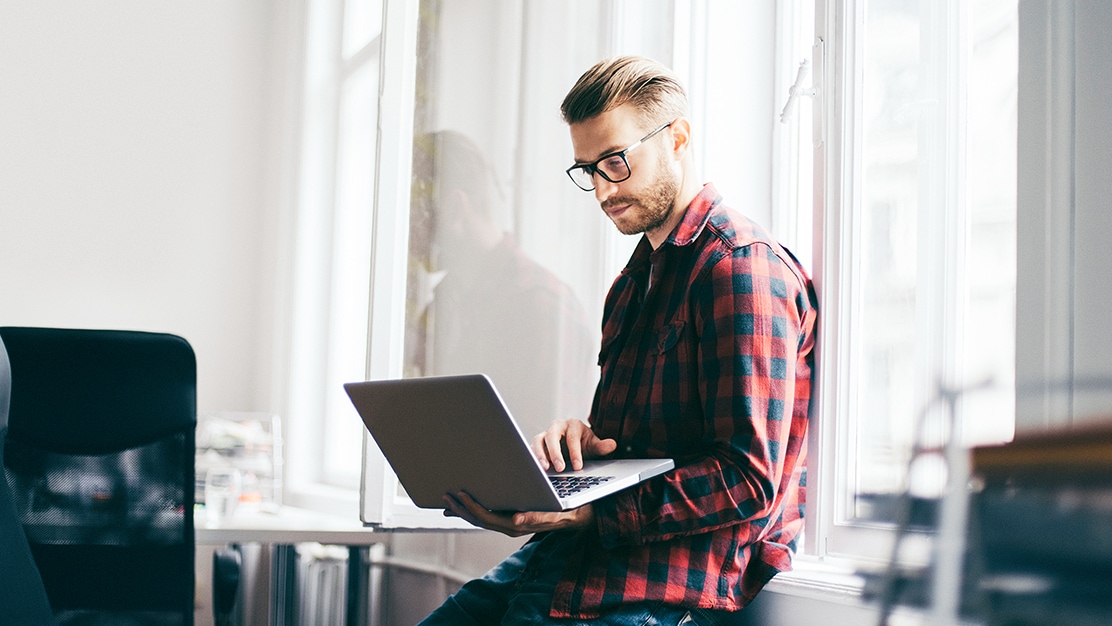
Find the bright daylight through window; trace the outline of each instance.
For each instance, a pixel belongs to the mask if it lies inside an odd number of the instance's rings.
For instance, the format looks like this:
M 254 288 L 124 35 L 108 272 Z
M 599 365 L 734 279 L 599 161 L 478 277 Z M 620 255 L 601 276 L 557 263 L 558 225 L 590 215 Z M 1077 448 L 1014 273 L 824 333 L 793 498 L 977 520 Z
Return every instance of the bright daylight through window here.
M 962 442 L 1006 441 L 1013 431 L 1016 207 L 1017 0 L 817 0 L 818 22 L 808 0 L 782 2 L 760 15 L 777 29 L 764 43 L 744 29 L 758 9 L 737 2 L 647 2 L 600 12 L 599 3 L 423 2 L 423 10 L 377 0 L 313 1 L 308 37 L 294 335 L 291 340 L 291 472 L 316 482 L 353 488 L 359 481 L 361 427 L 339 385 L 372 372 L 398 377 L 487 369 L 530 431 L 540 429 L 556 416 L 585 415 L 594 379 L 602 298 L 633 245 L 615 234 L 590 197 L 568 181 L 569 138 L 554 109 L 581 68 L 614 51 L 647 54 L 673 66 L 687 82 L 694 115 L 709 132 L 697 137 L 698 160 L 729 202 L 767 226 L 813 270 L 822 309 L 820 394 L 814 422 L 827 432 L 811 455 L 808 546 L 821 555 L 886 555 L 874 548 L 877 504 L 903 489 L 918 416 L 927 408 L 928 442 L 944 442 L 948 417 L 936 400 L 941 385 L 958 389 L 991 381 L 958 402 Z M 787 125 L 777 122 L 789 85 L 816 40 L 811 66 L 819 97 L 797 101 Z M 922 467 L 916 488 L 935 489 L 945 475 L 937 465 Z M 404 124 L 374 126 L 378 107 Z M 812 137 L 811 112 L 822 135 Z
M 846 59 L 835 71 L 847 114 L 838 123 L 844 148 L 840 155 L 824 154 L 840 174 L 841 196 L 826 198 L 825 227 L 838 234 L 837 257 L 827 258 L 819 276 L 826 294 L 823 385 L 828 389 L 819 419 L 834 420 L 834 503 L 831 551 L 852 554 L 868 552 L 868 541 L 846 535 L 846 529 L 884 519 L 885 500 L 908 484 L 920 495 L 937 495 L 945 479 L 944 462 L 927 454 L 910 467 L 912 445 L 941 446 L 948 440 L 951 422 L 958 424 L 959 440 L 966 446 L 1010 440 L 1014 425 L 1014 383 L 1017 77 L 1018 71 L 1017 8 L 1015 0 L 951 1 L 882 0 L 847 3 L 852 20 L 841 31 L 844 54 L 828 49 L 827 59 Z M 962 391 L 954 417 L 939 398 L 945 390 Z

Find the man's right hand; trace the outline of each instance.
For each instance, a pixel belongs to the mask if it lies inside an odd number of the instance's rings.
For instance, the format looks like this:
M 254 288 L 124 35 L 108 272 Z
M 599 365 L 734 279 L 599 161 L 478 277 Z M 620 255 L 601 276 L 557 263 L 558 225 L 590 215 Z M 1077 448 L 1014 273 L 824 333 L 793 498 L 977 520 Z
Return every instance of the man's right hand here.
M 599 458 L 613 453 L 617 448 L 617 442 L 613 439 L 599 439 L 584 421 L 574 419 L 554 421 L 546 431 L 534 437 L 532 443 L 534 453 L 545 470 L 552 468 L 563 472 L 568 464 L 573 471 L 582 469 L 584 459 Z M 567 458 L 565 462 L 561 443 L 566 446 Z

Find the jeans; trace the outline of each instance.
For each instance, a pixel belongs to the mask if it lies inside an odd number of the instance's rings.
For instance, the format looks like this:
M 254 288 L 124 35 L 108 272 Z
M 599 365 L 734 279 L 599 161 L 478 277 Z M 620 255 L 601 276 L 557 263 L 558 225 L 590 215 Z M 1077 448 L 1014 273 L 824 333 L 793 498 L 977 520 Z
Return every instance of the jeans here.
M 624 605 L 595 619 L 587 620 L 573 618 L 561 619 L 548 617 L 555 587 L 563 570 L 562 552 L 570 541 L 570 533 L 549 535 L 544 540 L 531 542 L 511 555 L 481 578 L 470 581 L 421 622 L 419 626 L 472 625 L 476 626 L 507 625 L 592 626 L 718 626 L 728 613 L 667 605 L 661 602 L 641 602 Z

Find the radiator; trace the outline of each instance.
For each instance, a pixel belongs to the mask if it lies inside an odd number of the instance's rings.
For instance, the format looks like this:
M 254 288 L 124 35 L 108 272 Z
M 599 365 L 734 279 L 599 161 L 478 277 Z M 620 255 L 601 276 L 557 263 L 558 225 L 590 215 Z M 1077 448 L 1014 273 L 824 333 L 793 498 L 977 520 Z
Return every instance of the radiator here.
M 346 549 L 335 546 L 325 546 L 317 544 L 303 544 L 298 547 L 298 572 L 299 622 L 300 626 L 344 626 L 346 605 L 347 587 L 348 554 Z

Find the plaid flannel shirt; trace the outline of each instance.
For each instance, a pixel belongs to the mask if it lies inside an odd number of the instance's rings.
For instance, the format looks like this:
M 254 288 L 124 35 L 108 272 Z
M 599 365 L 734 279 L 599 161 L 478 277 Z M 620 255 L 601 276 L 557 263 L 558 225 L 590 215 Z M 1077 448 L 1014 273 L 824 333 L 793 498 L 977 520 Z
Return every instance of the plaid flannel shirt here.
M 723 206 L 714 187 L 706 184 L 669 238 L 655 252 L 644 237 L 611 288 L 604 308 L 601 374 L 589 423 L 598 436 L 619 441 L 618 456 L 674 457 L 676 469 L 594 504 L 598 527 L 579 534 L 554 595 L 551 616 L 588 618 L 624 603 L 652 600 L 698 608 L 736 610 L 745 606 L 776 573 L 791 569 L 791 556 L 802 528 L 805 444 L 818 304 L 810 280 L 793 256 L 750 220 Z

